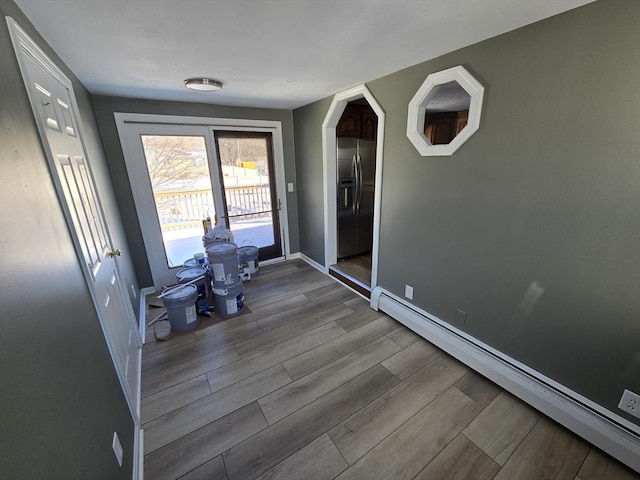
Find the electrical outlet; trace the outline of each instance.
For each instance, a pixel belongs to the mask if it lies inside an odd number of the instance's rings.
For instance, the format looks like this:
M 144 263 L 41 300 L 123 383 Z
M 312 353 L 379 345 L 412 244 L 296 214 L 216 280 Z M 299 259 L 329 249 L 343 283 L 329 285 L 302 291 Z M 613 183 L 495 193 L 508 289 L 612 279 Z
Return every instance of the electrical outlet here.
M 625 389 L 622 396 L 618 407 L 629 414 L 639 419 L 640 419 L 640 395 L 637 394 Z
M 120 467 L 122 466 L 123 458 L 123 449 L 120 442 L 116 431 L 114 434 L 112 444 L 112 448 L 117 459 L 118 463 Z
M 455 318 L 456 322 L 460 325 L 465 325 L 466 323 L 466 312 L 462 311 L 461 309 L 457 309 L 456 312 Z
M 413 300 L 413 287 L 409 285 L 405 285 L 405 297 L 410 300 Z
M 287 186 L 287 191 L 289 192 L 293 192 L 294 190 L 294 184 L 292 183 L 288 183 Z

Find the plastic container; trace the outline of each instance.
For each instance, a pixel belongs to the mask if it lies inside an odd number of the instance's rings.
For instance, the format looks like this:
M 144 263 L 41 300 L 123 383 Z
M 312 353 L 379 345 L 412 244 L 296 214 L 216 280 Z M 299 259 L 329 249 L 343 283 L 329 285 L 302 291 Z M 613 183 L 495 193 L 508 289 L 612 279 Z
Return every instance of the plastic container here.
M 199 325 L 199 319 L 196 308 L 196 303 L 198 296 L 198 288 L 194 285 L 184 285 L 173 288 L 163 296 L 162 300 L 168 314 L 168 319 L 171 325 L 171 329 L 177 332 L 185 332 L 191 330 Z
M 179 270 L 176 274 L 177 279 L 180 284 L 184 284 L 192 281 L 200 277 L 203 277 L 193 283 L 197 288 L 199 298 L 205 298 L 207 295 L 207 291 L 206 286 L 208 278 L 208 274 L 206 269 L 202 267 L 190 267 Z
M 258 261 L 259 249 L 255 246 L 243 246 L 238 248 L 238 259 L 239 269 L 243 279 L 250 280 L 258 274 Z
M 200 252 L 193 254 L 193 258 L 196 260 L 197 264 L 201 266 L 205 264 L 205 254 L 201 252 Z
M 183 267 L 187 268 L 192 267 L 206 267 L 207 263 L 207 258 L 205 255 L 204 260 L 204 264 L 202 265 L 201 266 L 195 258 L 190 258 L 184 261 L 183 266 Z
M 236 244 L 230 243 L 219 243 L 207 246 L 206 251 L 209 265 L 209 269 L 212 279 L 214 289 L 219 288 L 227 288 L 237 284 L 239 280 L 238 261 L 237 253 L 238 249 Z
M 233 317 L 241 313 L 244 305 L 244 298 L 242 285 L 242 281 L 238 280 L 236 284 L 223 288 L 214 288 L 214 301 L 216 314 L 217 314 L 225 318 Z

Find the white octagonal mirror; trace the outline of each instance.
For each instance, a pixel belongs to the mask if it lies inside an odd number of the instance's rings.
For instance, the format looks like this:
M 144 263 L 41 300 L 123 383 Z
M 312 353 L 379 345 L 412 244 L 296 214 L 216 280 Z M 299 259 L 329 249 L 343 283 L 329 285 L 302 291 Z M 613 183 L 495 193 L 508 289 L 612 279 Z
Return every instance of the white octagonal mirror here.
M 426 79 L 409 104 L 407 128 L 407 136 L 422 156 L 450 156 L 479 128 L 484 90 L 483 86 L 462 66 L 452 68 L 431 74 Z

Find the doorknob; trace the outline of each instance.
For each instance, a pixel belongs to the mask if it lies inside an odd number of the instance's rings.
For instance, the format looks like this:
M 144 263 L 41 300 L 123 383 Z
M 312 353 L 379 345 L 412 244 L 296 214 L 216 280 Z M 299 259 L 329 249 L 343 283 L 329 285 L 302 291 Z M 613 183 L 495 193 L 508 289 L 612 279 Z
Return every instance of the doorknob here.
M 112 250 L 108 252 L 108 255 L 112 258 L 116 256 L 121 256 L 122 252 L 120 249 L 115 249 L 117 250 Z

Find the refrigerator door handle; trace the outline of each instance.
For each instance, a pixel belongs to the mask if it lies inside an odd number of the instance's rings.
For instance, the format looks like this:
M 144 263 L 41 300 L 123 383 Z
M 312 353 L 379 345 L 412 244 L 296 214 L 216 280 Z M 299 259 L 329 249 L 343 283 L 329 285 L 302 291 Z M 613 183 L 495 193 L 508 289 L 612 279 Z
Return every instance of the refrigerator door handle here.
M 354 214 L 357 212 L 358 205 L 357 204 L 358 200 L 359 184 L 358 173 L 357 156 L 355 153 L 352 158 L 352 165 L 353 177 L 355 182 L 355 186 L 354 193 L 352 200 L 352 210 Z
M 357 192 L 357 210 L 359 213 L 362 199 L 362 191 L 363 187 L 362 183 L 362 162 L 360 154 L 357 154 L 357 159 L 356 163 L 357 167 L 357 187 L 358 185 Z

